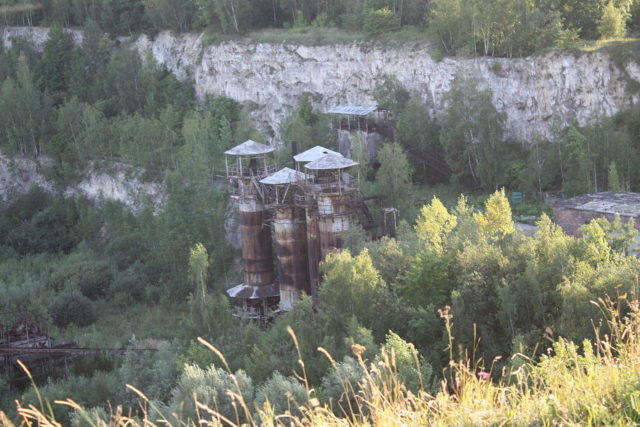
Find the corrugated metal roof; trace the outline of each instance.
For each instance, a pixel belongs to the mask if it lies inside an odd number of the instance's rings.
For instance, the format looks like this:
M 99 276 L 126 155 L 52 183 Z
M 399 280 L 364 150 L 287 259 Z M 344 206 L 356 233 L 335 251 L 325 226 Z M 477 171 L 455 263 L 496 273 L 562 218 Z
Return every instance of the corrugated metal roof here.
M 299 172 L 287 167 L 285 167 L 279 171 L 259 181 L 262 182 L 260 183 L 271 185 L 289 184 L 290 183 L 304 181 L 307 177 L 307 173 Z
M 268 285 L 264 286 L 254 286 L 241 284 L 226 290 L 227 294 L 232 298 L 251 299 L 259 299 L 263 298 L 279 296 L 279 287 L 275 284 Z
M 327 154 L 332 154 L 342 156 L 340 153 L 334 151 L 321 146 L 316 146 L 305 151 L 294 156 L 294 160 L 297 162 L 312 162 L 318 159 Z
M 305 168 L 312 170 L 321 170 L 342 169 L 353 166 L 359 165 L 359 163 L 345 157 L 332 154 L 327 154 L 317 160 L 307 164 Z
M 333 107 L 326 112 L 330 114 L 355 115 L 360 116 L 365 116 L 377 110 L 378 106 L 353 106 L 346 105 L 340 106 Z
M 571 209 L 596 212 L 608 214 L 618 214 L 625 216 L 640 217 L 640 193 L 624 192 L 602 192 L 592 194 L 582 195 L 560 202 L 557 206 Z
M 276 149 L 274 148 L 257 142 L 252 140 L 247 140 L 241 144 L 225 152 L 225 154 L 232 155 L 253 155 L 264 154 L 272 152 Z

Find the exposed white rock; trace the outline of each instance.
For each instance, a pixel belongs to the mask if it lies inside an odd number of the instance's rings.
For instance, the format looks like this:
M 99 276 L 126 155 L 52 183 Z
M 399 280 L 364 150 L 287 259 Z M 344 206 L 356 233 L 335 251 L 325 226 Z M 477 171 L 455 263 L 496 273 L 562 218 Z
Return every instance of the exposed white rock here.
M 316 46 L 229 41 L 209 46 L 203 46 L 202 35 L 192 34 L 174 35 L 169 32 L 161 32 L 153 40 L 143 35 L 133 42 L 133 46 L 144 58 L 150 51 L 158 62 L 163 63 L 182 80 L 193 79 L 196 92 L 200 98 L 207 94 L 222 94 L 255 107 L 252 114 L 265 131 L 272 131 L 276 143 L 280 136 L 280 124 L 295 106 L 298 96 L 305 91 L 323 95 L 317 107 L 324 111 L 337 104 L 366 105 L 373 103 L 372 90 L 384 74 L 394 75 L 408 88 L 418 93 L 433 113 L 443 112 L 442 95 L 447 92 L 456 73 L 479 77 L 492 89 L 494 105 L 507 116 L 505 135 L 512 140 L 531 141 L 536 134 L 548 136 L 555 121 L 562 126 L 575 119 L 583 125 L 591 116 L 610 116 L 637 103 L 640 96 L 626 90 L 630 78 L 640 82 L 640 65 L 632 62 L 620 70 L 604 51 L 576 54 L 554 52 L 523 58 L 446 58 L 439 62 L 433 61 L 428 45 L 414 44 L 399 46 L 385 46 L 369 42 Z M 31 36 L 38 47 L 43 45 L 47 30 L 38 28 L 3 28 L 2 41 L 7 45 L 11 35 Z M 74 37 L 77 41 L 81 36 L 74 32 Z
M 630 78 L 640 80 L 640 66 L 636 63 L 627 64 L 626 70 L 619 69 L 604 51 L 575 55 L 553 52 L 519 59 L 489 58 L 484 57 L 468 59 L 447 58 L 439 62 L 433 60 L 426 45 L 397 46 L 389 47 L 367 43 L 307 46 L 230 41 L 208 46 L 202 46 L 202 37 L 191 34 L 178 36 L 163 32 L 152 41 L 143 35 L 135 43 L 135 47 L 141 54 L 151 50 L 157 61 L 165 63 L 181 79 L 194 78 L 196 93 L 201 97 L 207 94 L 223 94 L 238 101 L 258 104 L 253 114 L 260 123 L 279 137 L 279 125 L 295 105 L 299 95 L 306 91 L 323 95 L 319 107 L 322 111 L 338 104 L 365 105 L 373 103 L 373 88 L 384 74 L 394 75 L 409 89 L 418 92 L 433 113 L 443 112 L 442 97 L 449 89 L 456 72 L 480 78 L 492 89 L 494 105 L 507 116 L 505 133 L 508 138 L 519 141 L 531 141 L 536 133 L 547 137 L 555 120 L 562 126 L 574 119 L 583 124 L 592 116 L 600 115 L 609 116 L 638 102 L 639 94 L 630 94 L 626 88 Z
M 106 199 L 119 201 L 134 211 L 140 210 L 147 202 L 155 211 L 162 206 L 164 199 L 164 188 L 162 184 L 145 182 L 137 177 L 142 172 L 126 165 L 116 164 L 107 169 L 100 169 L 90 168 L 81 182 L 62 189 L 58 188 L 42 173 L 42 169 L 51 163 L 46 157 L 40 156 L 38 161 L 20 156 L 6 156 L 0 153 L 0 202 L 13 201 L 17 196 L 27 193 L 34 187 L 39 187 L 50 193 L 59 192 L 68 196 L 84 196 L 95 203 L 99 203 Z
M 27 193 L 34 186 L 40 187 L 49 192 L 53 191 L 53 187 L 41 172 L 42 164 L 44 160 L 37 162 L 25 157 L 17 156 L 9 157 L 0 153 L 0 202 L 10 201 L 17 196 Z
M 107 170 L 91 170 L 82 181 L 75 185 L 66 189 L 65 194 L 69 196 L 83 195 L 89 199 L 98 202 L 105 200 L 114 200 L 120 202 L 134 211 L 138 211 L 147 204 L 155 211 L 161 208 L 164 198 L 164 187 L 159 183 L 151 183 L 142 181 L 138 176 L 141 172 L 129 166 L 120 164 L 114 164 Z

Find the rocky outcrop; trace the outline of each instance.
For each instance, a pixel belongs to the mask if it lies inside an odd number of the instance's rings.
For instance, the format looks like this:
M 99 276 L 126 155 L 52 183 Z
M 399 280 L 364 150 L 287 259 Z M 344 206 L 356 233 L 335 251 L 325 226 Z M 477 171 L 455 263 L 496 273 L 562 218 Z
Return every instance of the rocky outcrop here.
M 439 62 L 432 59 L 429 45 L 416 43 L 388 46 L 372 42 L 314 46 L 256 43 L 248 41 L 231 41 L 205 46 L 201 35 L 191 34 L 177 35 L 162 31 L 154 39 L 144 36 L 129 42 L 144 57 L 150 51 L 157 61 L 165 64 L 181 80 L 193 80 L 197 95 L 201 97 L 207 94 L 223 94 L 250 106 L 254 117 L 266 133 L 278 141 L 280 133 L 280 124 L 295 105 L 299 95 L 306 91 L 321 95 L 317 107 L 322 111 L 336 104 L 373 104 L 372 91 L 383 74 L 394 75 L 407 87 L 418 94 L 434 114 L 445 109 L 442 100 L 457 73 L 477 77 L 492 89 L 494 105 L 507 116 L 505 134 L 510 140 L 530 142 L 536 134 L 548 136 L 553 125 L 565 125 L 574 119 L 583 124 L 592 116 L 609 116 L 638 103 L 639 95 L 627 89 L 630 80 L 640 81 L 640 66 L 633 61 L 620 69 L 605 51 L 576 54 L 553 52 L 517 59 L 491 58 L 447 58 Z M 37 45 L 42 46 L 47 29 L 4 28 L 2 38 L 6 45 L 11 35 L 27 35 L 32 32 Z M 74 33 L 74 39 L 79 40 L 81 35 Z
M 278 139 L 279 125 L 295 105 L 298 96 L 306 91 L 321 95 L 320 110 L 339 104 L 370 105 L 373 101 L 372 93 L 376 84 L 384 74 L 395 76 L 408 88 L 418 94 L 434 114 L 444 110 L 442 99 L 457 73 L 477 77 L 492 89 L 494 105 L 507 116 L 505 134 L 510 139 L 524 142 L 531 141 L 536 134 L 548 136 L 554 123 L 565 125 L 574 119 L 581 123 L 596 115 L 610 116 L 637 103 L 640 97 L 626 89 L 630 80 L 640 80 L 640 66 L 633 62 L 620 69 L 604 51 L 576 54 L 554 52 L 523 58 L 446 58 L 439 62 L 432 59 L 428 46 L 419 44 L 395 46 L 367 43 L 309 46 L 230 41 L 208 46 L 203 46 L 201 36 L 191 34 L 175 36 L 165 31 L 152 40 L 144 36 L 135 41 L 134 46 L 141 53 L 150 51 L 157 60 L 165 63 L 180 79 L 193 79 L 197 95 L 223 94 L 253 107 L 253 116 Z
M 119 164 L 114 164 L 107 168 L 98 169 L 90 166 L 81 181 L 64 188 L 58 188 L 43 172 L 51 163 L 46 157 L 40 156 L 37 161 L 30 158 L 19 156 L 6 156 L 0 153 L 0 202 L 10 202 L 18 196 L 26 193 L 34 187 L 39 187 L 50 193 L 56 193 L 68 196 L 84 196 L 95 203 L 99 203 L 106 199 L 119 201 L 124 205 L 135 211 L 148 204 L 155 210 L 161 208 L 164 197 L 164 188 L 161 184 L 145 182 L 140 179 L 141 171 L 127 165 Z

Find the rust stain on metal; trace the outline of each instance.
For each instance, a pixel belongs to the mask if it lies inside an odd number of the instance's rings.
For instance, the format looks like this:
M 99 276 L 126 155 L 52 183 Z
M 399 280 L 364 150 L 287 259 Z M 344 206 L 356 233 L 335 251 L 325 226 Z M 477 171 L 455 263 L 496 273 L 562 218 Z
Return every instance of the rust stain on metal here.
M 340 193 L 319 194 L 317 199 L 319 219 L 318 224 L 320 248 L 320 260 L 323 260 L 330 253 L 342 248 L 344 239 L 343 240 L 344 233 L 348 231 L 350 227 L 351 218 L 353 215 L 353 211 L 347 202 L 353 199 L 355 192 Z
M 262 205 L 255 200 L 240 200 L 240 213 L 239 218 L 242 242 L 242 255 L 244 266 L 244 270 L 245 284 L 251 286 L 264 286 L 271 285 L 274 281 L 274 274 L 270 230 L 266 223 L 266 211 Z
M 302 292 L 310 293 L 307 255 L 306 234 L 306 223 L 303 210 L 293 206 L 281 206 L 276 208 L 276 217 L 273 222 L 280 289 L 281 306 L 288 311 L 298 299 Z
M 319 264 L 321 260 L 321 256 L 319 234 L 318 221 L 319 219 L 316 212 L 307 211 L 306 219 L 307 229 L 307 248 L 308 262 L 309 278 L 312 298 L 316 306 L 319 302 L 318 297 L 318 290 L 320 279 Z

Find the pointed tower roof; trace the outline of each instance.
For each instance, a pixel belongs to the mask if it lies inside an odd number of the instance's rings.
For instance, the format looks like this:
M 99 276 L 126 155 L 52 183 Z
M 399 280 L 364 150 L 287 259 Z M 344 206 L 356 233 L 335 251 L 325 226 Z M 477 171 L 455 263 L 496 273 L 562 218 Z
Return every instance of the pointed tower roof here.
M 261 180 L 260 179 L 260 183 L 271 185 L 279 185 L 286 184 L 303 181 L 307 178 L 307 175 L 301 172 L 299 172 L 287 167 L 285 167 L 279 171 Z
M 343 157 L 340 153 L 334 151 L 321 146 L 316 146 L 305 151 L 294 156 L 294 160 L 297 162 L 312 162 L 322 157 L 327 154 L 332 154 Z
M 342 169 L 353 166 L 359 165 L 359 163 L 352 160 L 344 157 L 340 155 L 331 154 L 327 154 L 322 157 L 306 165 L 305 164 L 305 168 L 312 170 L 323 170 Z
M 239 155 L 251 155 L 266 154 L 275 151 L 275 148 L 269 146 L 252 140 L 247 140 L 241 144 L 225 152 L 225 154 L 238 156 Z

